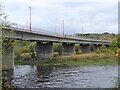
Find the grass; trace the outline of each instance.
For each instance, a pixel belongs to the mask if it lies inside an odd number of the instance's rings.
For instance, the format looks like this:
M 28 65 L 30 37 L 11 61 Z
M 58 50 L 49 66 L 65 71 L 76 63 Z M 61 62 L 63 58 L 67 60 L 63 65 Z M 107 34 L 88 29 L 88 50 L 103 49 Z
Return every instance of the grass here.
M 89 54 L 76 55 L 62 56 L 56 56 L 58 57 L 54 60 L 15 60 L 15 64 L 18 65 L 31 65 L 42 66 L 47 67 L 51 66 L 56 67 L 61 67 L 65 66 L 63 67 L 67 66 L 65 67 L 76 66 L 84 66 L 93 65 L 91 66 L 96 65 L 117 65 L 118 63 L 117 57 L 115 55 L 101 54 L 91 53 Z

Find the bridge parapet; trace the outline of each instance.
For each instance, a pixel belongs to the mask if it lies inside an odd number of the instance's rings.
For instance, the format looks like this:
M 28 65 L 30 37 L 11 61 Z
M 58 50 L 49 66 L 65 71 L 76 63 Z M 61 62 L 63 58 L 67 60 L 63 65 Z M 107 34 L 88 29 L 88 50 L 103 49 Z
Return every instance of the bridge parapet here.
M 40 28 L 31 27 L 31 31 L 30 30 L 30 26 L 21 25 L 16 23 L 9 22 L 5 21 L 2 21 L 3 27 L 4 28 L 14 29 L 17 30 L 22 31 L 29 32 L 33 33 L 31 32 L 35 33 L 36 33 L 40 34 L 38 33 L 43 34 L 52 35 L 59 36 L 63 36 L 62 33 L 59 33 L 50 31 Z
M 31 30 L 30 32 L 30 27 L 28 26 L 18 24 L 4 21 L 2 23 L 4 24 L 3 27 L 4 28 L 13 30 L 18 31 L 30 33 L 44 35 L 55 37 L 58 37 L 64 39 L 81 40 L 80 41 L 90 42 L 89 41 L 94 43 L 95 42 L 96 43 L 97 42 L 109 44 L 111 41 L 105 40 L 94 39 L 88 38 L 79 37 L 73 36 L 63 36 L 62 33 L 52 32 L 53 31 L 48 31 L 44 29 L 31 27 L 32 32 Z

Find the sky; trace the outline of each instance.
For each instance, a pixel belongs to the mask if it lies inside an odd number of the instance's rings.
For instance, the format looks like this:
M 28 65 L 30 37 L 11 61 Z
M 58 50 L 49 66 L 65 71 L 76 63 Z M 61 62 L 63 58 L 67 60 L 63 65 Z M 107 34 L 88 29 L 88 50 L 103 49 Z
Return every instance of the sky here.
M 29 7 L 31 7 L 31 9 L 32 27 L 39 28 L 38 31 L 40 30 L 44 30 L 57 33 L 63 33 L 63 19 L 64 21 L 64 33 L 67 34 L 83 33 L 102 33 L 106 32 L 113 33 L 118 33 L 118 0 L 2 0 L 2 4 L 5 6 L 4 10 L 9 16 L 7 19 L 7 21 L 20 24 L 23 25 L 29 25 L 30 19 L 29 21 L 30 15 L 30 11 Z

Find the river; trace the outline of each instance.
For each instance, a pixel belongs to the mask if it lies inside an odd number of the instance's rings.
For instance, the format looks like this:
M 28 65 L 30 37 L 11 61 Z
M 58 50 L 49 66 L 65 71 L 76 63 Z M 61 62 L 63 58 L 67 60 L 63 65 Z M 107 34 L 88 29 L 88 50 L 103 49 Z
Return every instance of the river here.
M 111 65 L 105 66 L 85 66 L 75 67 L 67 68 L 69 67 L 58 68 L 52 67 L 46 68 L 33 66 L 27 65 L 17 65 L 19 66 L 15 66 L 15 68 L 13 72 L 10 76 L 12 77 L 12 81 L 11 82 L 16 86 L 20 88 L 55 88 L 53 87 L 58 88 L 111 88 L 116 87 L 117 80 L 116 79 L 118 76 L 118 66 L 109 66 Z

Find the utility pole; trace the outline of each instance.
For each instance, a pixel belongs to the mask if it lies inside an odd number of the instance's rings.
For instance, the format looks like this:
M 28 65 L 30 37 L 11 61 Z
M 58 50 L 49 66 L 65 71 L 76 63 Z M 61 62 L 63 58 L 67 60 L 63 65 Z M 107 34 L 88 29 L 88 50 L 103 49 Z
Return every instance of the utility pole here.
M 63 38 L 64 36 L 64 19 L 63 21 Z
M 83 34 L 83 26 L 82 28 L 82 36 Z
M 28 19 L 26 22 L 26 26 L 28 26 Z
M 82 38 L 83 36 L 83 26 L 82 28 Z
M 31 30 L 31 7 L 29 7 L 30 11 L 30 32 Z
M 26 22 L 26 29 L 29 30 L 28 19 Z

